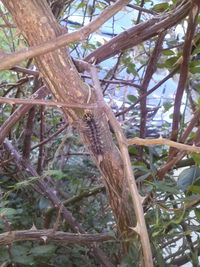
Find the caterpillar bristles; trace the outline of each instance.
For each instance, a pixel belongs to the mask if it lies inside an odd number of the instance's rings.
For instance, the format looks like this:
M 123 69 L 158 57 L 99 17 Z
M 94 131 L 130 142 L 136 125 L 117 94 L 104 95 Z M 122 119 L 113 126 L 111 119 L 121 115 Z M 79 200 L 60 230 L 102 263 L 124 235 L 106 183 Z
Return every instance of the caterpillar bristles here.
M 94 114 L 93 114 L 90 112 L 85 112 L 85 114 L 83 116 L 83 122 L 85 123 L 84 127 L 87 133 L 87 136 L 91 146 L 92 151 L 96 154 L 99 155 L 103 154 L 103 150 L 101 136 L 101 132 L 100 127 L 97 121 L 98 120 L 95 120 Z

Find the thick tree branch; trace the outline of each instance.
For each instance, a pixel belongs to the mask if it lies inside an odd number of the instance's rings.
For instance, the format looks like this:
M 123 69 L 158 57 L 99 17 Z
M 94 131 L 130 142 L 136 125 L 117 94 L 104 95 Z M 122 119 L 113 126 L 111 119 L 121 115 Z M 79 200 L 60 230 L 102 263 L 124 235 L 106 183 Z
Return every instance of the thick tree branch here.
M 186 17 L 191 9 L 192 1 L 186 1 L 182 4 L 181 4 L 174 9 L 168 13 L 162 14 L 163 15 L 158 15 L 147 21 L 139 24 L 135 26 L 113 38 L 108 42 L 104 45 L 103 45 L 87 56 L 85 57 L 85 61 L 97 64 L 129 48 L 131 48 L 152 37 L 159 34 L 164 31 L 174 26 L 181 20 Z
M 34 47 L 24 49 L 18 52 L 12 53 L 11 55 L 1 54 L 0 57 L 1 62 L 0 63 L 0 70 L 9 69 L 21 61 L 25 59 L 32 58 L 41 55 L 59 48 L 76 41 L 82 41 L 86 39 L 89 35 L 95 31 L 103 24 L 125 6 L 126 6 L 129 1 L 130 0 L 118 0 L 118 1 L 104 10 L 99 17 L 98 17 L 93 21 L 87 25 L 76 31 L 68 34 L 65 34 L 45 43 L 39 45 Z M 7 0 L 3 0 L 5 1 L 1 1 L 6 4 Z
M 173 26 L 187 15 L 190 9 L 191 5 L 191 1 L 188 1 L 168 14 L 155 16 L 155 17 L 146 22 L 138 24 L 138 25 L 120 34 L 107 43 L 96 50 L 86 57 L 85 60 L 86 61 L 98 63 L 110 57 L 115 55 L 121 51 L 129 48 L 134 46 L 151 37 L 160 33 L 160 29 L 165 30 Z M 130 1 L 125 2 L 120 0 L 120 3 L 116 2 L 114 5 L 122 5 L 121 6 L 117 6 L 117 9 L 113 8 L 112 13 L 107 9 L 103 12 L 106 12 L 104 22 L 100 18 L 97 24 L 96 21 L 98 18 L 92 22 L 88 25 L 75 32 L 69 34 L 65 34 L 53 40 L 41 45 L 30 48 L 8 55 L 5 54 L 0 57 L 1 61 L 0 66 L 0 70 L 12 68 L 16 64 L 25 59 L 35 57 L 54 50 L 59 47 L 61 47 L 78 40 L 83 40 L 90 34 L 96 30 L 100 26 L 109 18 L 113 16 L 113 15 Z M 112 6 L 108 8 L 109 10 Z
M 128 190 L 130 193 L 132 198 L 134 210 L 136 215 L 137 221 L 136 227 L 132 228 L 139 236 L 141 242 L 144 261 L 144 267 L 153 267 L 153 263 L 150 243 L 147 230 L 145 221 L 144 216 L 142 204 L 141 197 L 138 192 L 137 186 L 135 180 L 129 155 L 127 147 L 127 140 L 123 133 L 121 127 L 110 108 L 105 104 L 102 93 L 100 84 L 98 78 L 96 69 L 93 65 L 90 70 L 90 71 L 94 85 L 97 90 L 98 100 L 103 106 L 105 110 L 111 124 L 114 130 L 119 146 L 123 161 L 126 179 L 123 185 L 123 195 L 127 192 L 126 188 L 128 183 Z
M 12 244 L 13 242 L 20 241 L 25 241 L 29 240 L 36 241 L 44 241 L 44 243 L 53 242 L 65 243 L 72 244 L 89 244 L 95 242 L 101 242 L 114 240 L 114 237 L 110 235 L 106 234 L 82 234 L 68 233 L 60 231 L 54 231 L 54 229 L 42 230 L 33 230 L 29 230 L 11 231 L 0 234 L 0 246 Z

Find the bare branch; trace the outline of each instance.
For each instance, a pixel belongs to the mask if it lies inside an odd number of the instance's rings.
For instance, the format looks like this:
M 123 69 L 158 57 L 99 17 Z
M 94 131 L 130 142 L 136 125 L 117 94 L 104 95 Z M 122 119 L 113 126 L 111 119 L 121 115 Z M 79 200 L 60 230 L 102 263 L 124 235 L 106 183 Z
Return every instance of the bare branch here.
M 29 104 L 30 105 L 26 105 L 18 107 L 6 121 L 1 125 L 0 130 L 0 145 L 4 140 L 5 138 L 8 134 L 11 128 L 17 123 L 20 118 L 22 118 L 24 114 L 30 110 L 33 105 Z M 34 101 L 34 99 L 41 98 L 47 95 L 49 92 L 46 86 L 43 86 L 37 90 L 32 96 L 32 101 Z M 3 104 L 5 102 L 4 100 Z
M 191 1 L 185 1 L 185 2 L 168 13 L 163 14 L 155 16 L 151 19 L 147 21 L 141 23 L 125 31 L 113 38 L 108 42 L 97 49 L 84 58 L 85 61 L 97 64 L 129 48 L 131 48 L 152 37 L 159 34 L 163 31 L 168 29 L 172 27 L 185 17 L 186 17 L 191 9 L 192 3 Z
M 170 160 L 159 169 L 158 173 L 158 177 L 161 179 L 164 177 L 167 172 L 171 169 L 185 156 L 185 152 L 183 151 L 174 151 L 173 153 L 173 157 L 171 157 L 171 160 Z M 180 142 L 183 143 L 185 142 L 192 130 L 198 122 L 200 114 L 200 109 L 197 109 L 190 121 L 187 127 L 183 133 L 181 139 L 180 137 Z M 195 145 L 199 145 L 199 141 L 196 136 L 194 139 L 194 143 Z
M 38 147 L 47 143 L 62 132 L 63 131 L 66 129 L 69 124 L 67 123 L 66 123 L 61 127 L 57 130 L 57 131 L 47 138 L 42 141 L 41 141 L 37 144 L 31 147 L 31 151 L 32 150 Z
M 114 237 L 110 235 L 106 234 L 82 234 L 68 233 L 60 231 L 54 231 L 54 229 L 42 230 L 33 230 L 29 230 L 11 231 L 0 234 L 0 246 L 5 245 L 12 244 L 13 242 L 25 240 L 31 240 L 42 241 L 42 239 L 45 243 L 50 241 L 62 243 L 77 244 L 87 244 L 95 242 L 102 242 L 112 240 L 114 240 Z
M 173 120 L 171 138 L 174 141 L 176 141 L 178 136 L 178 130 L 180 119 L 180 109 L 182 101 L 183 94 L 187 83 L 188 81 L 188 71 L 190 58 L 193 44 L 193 42 L 192 42 L 196 27 L 199 10 L 200 6 L 196 4 L 194 4 L 192 9 L 191 9 L 188 21 L 188 27 L 186 35 L 185 44 L 184 42 L 183 52 L 182 63 L 180 66 L 180 75 L 179 82 L 177 88 L 175 99 L 173 116 Z
M 95 31 L 110 18 L 123 8 L 125 6 L 128 4 L 129 0 L 118 0 L 117 2 L 112 5 L 108 7 L 93 21 L 86 26 L 85 26 L 78 30 L 72 33 L 66 34 L 65 34 L 43 44 L 29 48 L 24 49 L 18 52 L 17 52 L 10 54 L 1 54 L 1 57 L 0 70 L 10 69 L 12 67 L 16 64 L 25 59 L 32 58 L 41 55 L 59 48 L 76 41 L 82 41 L 86 39 L 89 35 Z M 7 2 L 4 0 L 3 3 Z
M 33 106 L 34 105 L 39 105 L 50 106 L 59 108 L 63 107 L 74 108 L 85 108 L 92 109 L 97 108 L 97 105 L 93 104 L 94 105 L 90 104 L 70 104 L 72 103 L 68 104 L 63 102 L 58 102 L 46 100 L 39 100 L 34 99 L 34 100 L 30 98 L 30 99 L 9 98 L 1 97 L 0 97 L 0 103 L 6 103 L 11 105 L 20 104 Z
M 146 226 L 141 199 L 141 196 L 139 195 L 133 172 L 127 147 L 127 140 L 123 133 L 121 127 L 110 108 L 105 104 L 101 90 L 100 84 L 98 78 L 96 69 L 93 65 L 90 70 L 90 71 L 94 85 L 97 91 L 98 98 L 99 104 L 103 106 L 111 124 L 114 130 L 119 146 L 122 157 L 126 179 L 131 196 L 132 197 L 133 205 L 137 220 L 137 225 L 133 229 L 140 237 L 142 248 L 144 264 L 145 267 L 149 267 L 153 266 L 153 263 L 150 243 Z M 125 194 L 126 188 L 126 184 L 123 184 L 123 190 Z
M 177 142 L 162 138 L 154 139 L 146 139 L 138 138 L 134 138 L 132 139 L 128 139 L 128 144 L 131 145 L 140 145 L 144 146 L 159 145 L 166 145 L 172 147 L 177 148 L 180 150 L 187 151 L 190 153 L 200 153 L 200 147 L 183 144 Z
M 147 93 L 147 89 L 151 80 L 153 75 L 157 68 L 156 65 L 159 58 L 162 47 L 163 41 L 166 34 L 166 33 L 164 30 L 159 36 L 154 49 L 150 58 L 149 59 L 148 63 L 144 77 L 143 81 L 141 85 L 141 92 L 140 90 L 141 95 L 146 95 Z M 140 136 L 141 138 L 145 138 L 146 136 L 146 131 L 147 111 L 147 100 L 146 96 L 141 98 L 140 107 L 141 112 L 140 117 Z M 140 158 L 142 158 L 143 150 L 142 148 L 140 151 Z

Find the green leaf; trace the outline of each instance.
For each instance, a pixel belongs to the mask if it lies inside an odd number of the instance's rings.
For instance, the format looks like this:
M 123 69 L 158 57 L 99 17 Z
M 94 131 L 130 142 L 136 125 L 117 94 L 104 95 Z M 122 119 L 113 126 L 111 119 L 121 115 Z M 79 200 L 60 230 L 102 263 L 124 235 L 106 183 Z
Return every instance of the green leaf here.
M 198 97 L 196 101 L 195 101 L 198 107 L 199 106 L 200 108 L 200 97 Z
M 193 50 L 192 55 L 195 55 L 200 53 L 200 45 L 199 45 Z
M 176 194 L 178 191 L 176 187 L 176 186 L 169 184 L 165 183 L 167 182 L 162 181 L 158 181 L 152 184 L 156 187 L 156 189 L 162 192 L 166 192 L 174 194 Z
M 169 9 L 169 4 L 167 3 L 162 3 L 154 5 L 154 7 L 152 9 L 153 11 L 158 12 L 163 12 Z
M 128 149 L 130 155 L 137 155 L 138 151 L 137 151 L 136 147 L 132 146 L 131 145 Z
M 98 1 L 100 2 L 95 3 L 95 8 L 99 9 L 101 11 L 105 9 L 106 7 L 106 5 L 102 2 Z
M 197 165 L 200 165 L 200 154 L 198 153 L 192 153 L 191 156 L 193 160 L 194 160 Z
M 173 56 L 175 57 L 170 57 L 170 58 L 166 60 L 164 66 L 167 68 L 171 68 L 175 66 L 176 64 L 176 63 L 180 57 L 181 56 Z
M 41 246 L 37 246 L 31 249 L 30 251 L 33 255 L 34 256 L 40 256 L 50 254 L 54 253 L 56 247 L 53 245 L 43 245 Z
M 138 76 L 138 74 L 135 68 L 137 66 L 135 64 L 131 63 L 129 63 L 127 67 L 127 72 L 128 74 L 132 74 L 136 76 Z
M 33 257 L 29 255 L 30 256 L 25 255 L 22 255 L 14 257 L 14 262 L 21 264 L 23 264 L 24 267 L 24 265 L 27 266 L 32 266 L 34 263 L 34 259 Z
M 198 185 L 192 185 L 189 187 L 189 191 L 200 195 L 200 186 Z
M 133 167 L 135 171 L 138 170 L 145 173 L 149 172 L 149 170 L 146 166 L 145 164 L 141 163 L 141 165 L 138 161 L 138 163 L 136 163 Z M 139 165 L 136 165 L 137 164 Z
M 194 209 L 195 213 L 195 214 L 198 220 L 200 221 L 200 208 L 196 208 Z
M 168 56 L 173 56 L 175 54 L 174 51 L 170 50 L 163 50 L 162 53 L 163 55 Z
M 54 178 L 55 179 L 59 180 L 63 178 L 65 176 L 67 176 L 60 170 L 49 170 L 45 172 L 45 176 L 50 176 Z
M 200 66 L 194 66 L 196 67 L 192 67 L 189 69 L 192 74 L 195 74 L 200 73 Z
M 164 111 L 165 112 L 167 112 L 173 105 L 172 101 L 166 101 L 163 103 Z
M 166 262 L 163 256 L 163 252 L 161 248 L 157 245 L 154 254 L 155 252 L 155 257 L 158 265 L 156 266 L 162 267 L 166 267 Z
M 199 93 L 200 93 L 200 85 L 194 85 L 194 90 Z
M 34 257 L 33 259 L 32 255 L 28 255 L 27 257 L 27 255 L 29 252 L 29 248 L 26 246 L 19 245 L 15 245 L 12 247 L 12 251 L 13 261 L 20 264 L 24 264 L 26 266 L 32 265 L 34 262 Z
M 183 221 L 185 214 L 185 210 L 183 209 L 179 209 L 175 211 L 175 216 L 170 222 L 170 223 L 179 224 Z
M 182 171 L 179 175 L 177 183 L 178 187 L 184 191 L 188 190 L 190 186 L 191 185 L 196 181 L 197 181 L 200 176 L 200 168 L 197 166 L 193 166 L 189 168 Z
M 0 215 L 3 216 L 7 216 L 5 217 L 9 216 L 12 216 L 17 214 L 17 213 L 16 209 L 10 208 L 4 208 L 0 209 Z
M 85 3 L 84 1 L 80 1 L 82 2 L 78 4 L 77 9 L 84 8 L 86 4 Z
M 189 65 L 189 67 L 193 67 L 200 66 L 200 64 L 199 60 L 192 60 Z
M 137 97 L 133 95 L 127 95 L 127 98 L 130 102 L 135 103 L 133 102 L 137 101 Z
M 142 182 L 152 175 L 152 173 L 150 172 L 147 173 L 142 175 L 137 178 L 137 182 Z M 146 186 L 146 190 L 145 188 L 146 192 L 148 191 L 152 191 L 152 188 L 147 188 Z
M 2 246 L 0 250 L 0 263 L 2 264 L 3 261 L 9 261 L 9 256 L 7 248 Z M 7 266 L 6 264 L 5 266 Z

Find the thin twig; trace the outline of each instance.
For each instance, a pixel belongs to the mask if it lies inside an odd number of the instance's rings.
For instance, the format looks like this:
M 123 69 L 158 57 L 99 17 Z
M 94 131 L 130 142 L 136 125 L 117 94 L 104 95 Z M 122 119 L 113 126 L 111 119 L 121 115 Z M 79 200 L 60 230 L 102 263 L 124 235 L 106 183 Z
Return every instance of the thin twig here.
M 67 128 L 68 124 L 69 123 L 65 123 L 62 127 L 60 127 L 57 131 L 47 138 L 37 144 L 32 146 L 31 149 L 32 150 L 38 147 L 47 143 L 59 134 L 65 129 Z
M 85 108 L 89 109 L 93 109 L 97 108 L 97 105 L 93 104 L 94 105 L 90 104 L 80 104 L 78 103 L 76 104 L 61 102 L 58 101 L 58 102 L 46 100 L 42 100 L 38 99 L 39 100 L 33 99 L 26 99 L 12 98 L 0 97 L 0 103 L 6 103 L 12 105 L 18 104 L 29 105 L 33 106 L 34 105 L 39 105 L 50 106 L 59 108 L 63 107 L 76 108 L 81 108 L 85 109 Z
M 128 139 L 128 145 L 140 145 L 144 146 L 161 145 L 166 145 L 172 147 L 177 148 L 180 150 L 187 151 L 190 153 L 200 153 L 200 147 L 183 144 L 173 141 L 164 138 L 150 139 L 134 138 L 132 139 Z
M 196 4 L 193 4 L 193 7 L 190 12 L 188 22 L 188 26 L 184 44 L 183 51 L 182 62 L 180 66 L 180 76 L 177 88 L 175 99 L 173 116 L 172 131 L 170 140 L 176 141 L 178 136 L 179 125 L 180 121 L 180 110 L 182 102 L 182 99 L 185 88 L 188 81 L 189 63 L 192 50 L 193 42 L 192 42 L 195 31 L 197 24 L 197 20 L 200 6 Z
M 17 108 L 5 122 L 1 125 L 0 130 L 0 144 L 1 144 L 10 131 L 13 126 L 25 115 L 25 113 L 29 111 L 33 105 L 22 105 Z M 31 96 L 33 102 L 35 100 L 33 99 L 41 98 L 45 97 L 49 92 L 46 86 L 42 86 Z
M 147 89 L 151 80 L 153 75 L 157 68 L 157 62 L 159 58 L 162 47 L 163 41 L 166 34 L 166 31 L 165 31 L 161 33 L 158 38 L 154 49 L 150 58 L 149 59 L 148 63 L 144 77 L 143 81 L 141 85 L 141 95 L 143 95 L 147 94 Z M 141 138 L 145 138 L 146 136 L 146 131 L 147 113 L 148 115 L 147 108 L 147 99 L 148 98 L 144 97 L 141 99 L 140 106 L 140 112 L 141 110 L 140 117 L 140 136 Z M 142 160 L 143 151 L 142 147 L 139 152 L 139 156 Z

